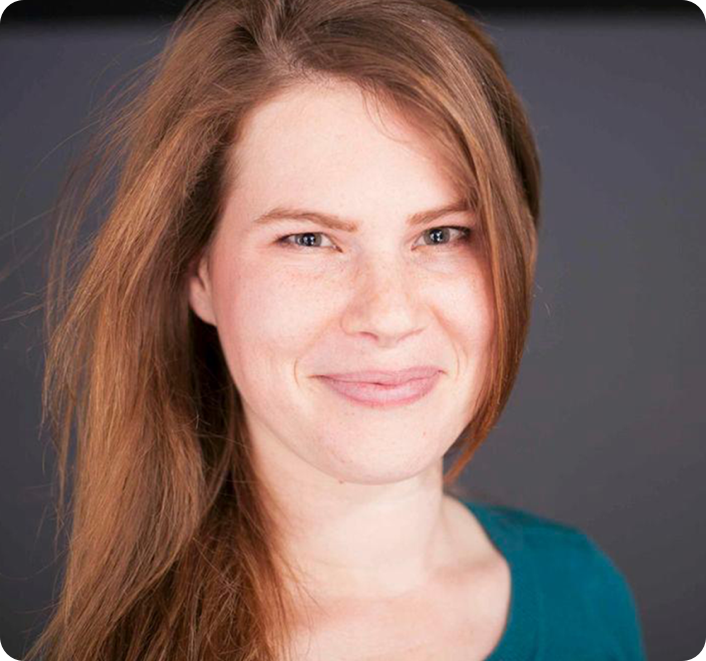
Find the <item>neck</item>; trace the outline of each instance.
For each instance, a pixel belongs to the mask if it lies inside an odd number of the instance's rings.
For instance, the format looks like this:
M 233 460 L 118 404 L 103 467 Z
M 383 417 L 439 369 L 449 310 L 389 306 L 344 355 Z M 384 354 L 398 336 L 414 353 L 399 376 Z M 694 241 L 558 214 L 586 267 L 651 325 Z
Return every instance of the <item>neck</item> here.
M 280 447 L 269 445 L 255 448 L 257 473 L 266 488 L 278 533 L 281 551 L 287 563 L 296 570 L 296 585 L 319 598 L 385 598 L 418 590 L 429 584 L 438 569 L 452 561 L 457 548 L 451 538 L 449 516 L 449 497 L 444 495 L 442 485 L 442 459 L 436 462 L 423 472 L 402 481 L 383 484 L 346 483 L 320 471 Z

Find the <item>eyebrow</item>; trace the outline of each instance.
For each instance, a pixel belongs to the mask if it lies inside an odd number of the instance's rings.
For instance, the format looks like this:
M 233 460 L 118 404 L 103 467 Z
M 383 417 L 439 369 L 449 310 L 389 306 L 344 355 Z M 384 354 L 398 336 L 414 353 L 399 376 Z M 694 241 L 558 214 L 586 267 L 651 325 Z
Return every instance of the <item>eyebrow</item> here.
M 282 206 L 278 206 L 257 217 L 254 223 L 260 225 L 278 222 L 284 220 L 310 220 L 332 229 L 348 232 L 355 232 L 358 228 L 356 223 L 336 215 L 318 211 Z M 465 200 L 458 200 L 450 204 L 440 208 L 418 212 L 410 215 L 407 222 L 411 227 L 425 224 L 448 214 L 472 210 Z

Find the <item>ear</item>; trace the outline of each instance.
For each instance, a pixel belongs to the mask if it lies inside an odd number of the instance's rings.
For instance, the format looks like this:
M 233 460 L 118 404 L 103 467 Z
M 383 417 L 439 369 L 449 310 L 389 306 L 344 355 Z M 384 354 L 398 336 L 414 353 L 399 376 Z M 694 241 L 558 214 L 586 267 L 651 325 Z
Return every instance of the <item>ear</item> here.
M 194 313 L 204 322 L 216 326 L 216 321 L 213 306 L 211 282 L 208 267 L 208 260 L 206 255 L 194 260 L 189 270 L 187 287 L 188 293 L 189 304 Z

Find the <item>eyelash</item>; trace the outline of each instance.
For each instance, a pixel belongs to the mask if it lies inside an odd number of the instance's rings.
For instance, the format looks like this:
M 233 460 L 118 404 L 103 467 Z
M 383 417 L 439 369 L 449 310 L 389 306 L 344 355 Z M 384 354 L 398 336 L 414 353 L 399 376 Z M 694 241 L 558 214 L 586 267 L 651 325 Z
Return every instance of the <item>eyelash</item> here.
M 439 226 L 424 231 L 427 232 L 433 232 L 437 230 L 450 229 L 459 231 L 462 235 L 455 241 L 452 240 L 447 243 L 443 243 L 426 245 L 425 247 L 446 246 L 456 243 L 465 243 L 471 240 L 473 236 L 473 229 L 465 226 Z M 276 243 L 296 250 L 305 250 L 319 248 L 322 246 L 304 246 L 289 242 L 286 240 L 292 237 L 303 236 L 311 234 L 314 235 L 326 235 L 322 232 L 303 232 L 299 233 L 285 235 L 278 238 Z

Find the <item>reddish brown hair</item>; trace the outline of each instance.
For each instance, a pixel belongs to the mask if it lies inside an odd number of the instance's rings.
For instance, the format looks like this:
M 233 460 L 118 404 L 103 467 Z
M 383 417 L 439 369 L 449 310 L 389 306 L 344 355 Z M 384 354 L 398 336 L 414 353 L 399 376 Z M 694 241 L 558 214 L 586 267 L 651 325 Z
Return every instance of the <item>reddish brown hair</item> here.
M 497 329 L 488 376 L 476 413 L 454 445 L 460 456 L 444 480 L 450 486 L 500 416 L 515 380 L 528 329 L 539 220 L 539 163 L 527 119 L 494 46 L 476 21 L 448 0 L 207 0 L 190 4 L 176 22 L 162 53 L 123 97 L 115 97 L 119 113 L 109 118 L 67 183 L 67 205 L 58 220 L 47 291 L 46 326 L 49 341 L 43 395 L 45 418 L 51 418 L 59 461 L 59 513 L 71 512 L 70 550 L 55 612 L 29 656 L 54 661 L 265 661 L 285 658 L 291 623 L 278 557 L 277 533 L 252 467 L 240 399 L 226 366 L 215 331 L 189 311 L 186 289 L 187 274 L 208 245 L 222 210 L 224 183 L 237 174 L 237 165 L 227 157 L 247 114 L 290 86 L 315 78 L 355 82 L 369 97 L 390 106 L 428 133 L 444 155 L 449 174 L 480 214 L 492 280 Z M 120 174 L 97 233 L 73 255 L 79 228 L 113 170 Z M 76 431 L 72 499 L 65 499 L 72 434 Z

